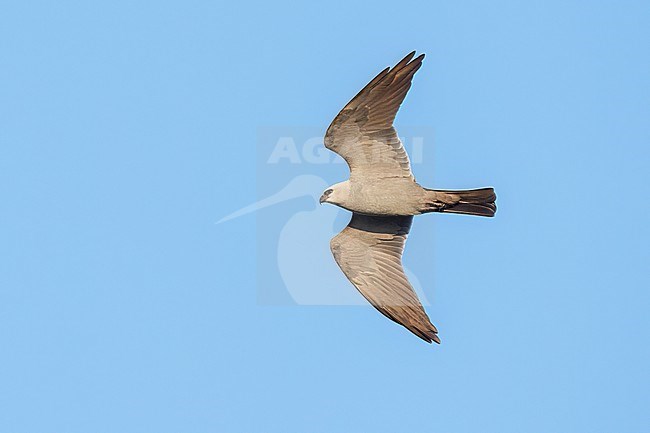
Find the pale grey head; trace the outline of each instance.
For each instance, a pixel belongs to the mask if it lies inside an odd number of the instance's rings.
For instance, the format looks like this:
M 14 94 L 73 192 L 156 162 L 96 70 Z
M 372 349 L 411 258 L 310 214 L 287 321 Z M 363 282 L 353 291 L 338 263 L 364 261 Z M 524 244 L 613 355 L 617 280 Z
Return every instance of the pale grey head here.
M 344 207 L 348 200 L 349 196 L 350 189 L 349 185 L 349 181 L 345 181 L 333 185 L 329 187 L 324 191 L 319 200 L 319 204 L 327 203 Z

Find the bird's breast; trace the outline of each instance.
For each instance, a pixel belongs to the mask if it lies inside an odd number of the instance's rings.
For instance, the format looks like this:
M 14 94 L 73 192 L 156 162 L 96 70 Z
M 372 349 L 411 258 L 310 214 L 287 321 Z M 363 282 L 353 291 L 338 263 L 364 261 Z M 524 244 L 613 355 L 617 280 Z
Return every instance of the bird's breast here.
M 422 194 L 422 188 L 416 183 L 412 181 L 388 180 L 383 179 L 373 182 L 364 182 L 351 185 L 350 195 L 344 207 L 352 211 L 368 215 L 388 216 L 399 215 L 415 215 L 420 213 Z

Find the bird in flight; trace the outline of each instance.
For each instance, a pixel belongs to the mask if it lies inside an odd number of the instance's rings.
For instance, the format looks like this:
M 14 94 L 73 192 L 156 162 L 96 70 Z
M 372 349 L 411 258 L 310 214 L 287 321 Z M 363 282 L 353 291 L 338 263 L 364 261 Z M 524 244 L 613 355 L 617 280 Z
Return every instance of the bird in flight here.
M 386 68 L 373 79 L 340 111 L 327 130 L 324 140 L 325 146 L 342 157 L 348 164 L 350 171 L 349 180 L 332 185 L 320 196 L 320 203 L 329 203 L 351 211 L 352 216 L 348 226 L 331 240 L 330 245 L 333 256 L 344 274 L 365 298 L 381 313 L 426 341 L 440 343 L 437 329 L 431 322 L 405 274 L 402 264 L 402 254 L 414 215 L 433 212 L 466 214 L 493 217 L 496 211 L 494 188 L 485 188 L 470 190 L 437 190 L 424 188 L 417 183 L 411 171 L 409 158 L 393 126 L 395 116 L 411 85 L 412 78 L 422 64 L 424 53 L 416 57 L 413 51 L 392 68 Z

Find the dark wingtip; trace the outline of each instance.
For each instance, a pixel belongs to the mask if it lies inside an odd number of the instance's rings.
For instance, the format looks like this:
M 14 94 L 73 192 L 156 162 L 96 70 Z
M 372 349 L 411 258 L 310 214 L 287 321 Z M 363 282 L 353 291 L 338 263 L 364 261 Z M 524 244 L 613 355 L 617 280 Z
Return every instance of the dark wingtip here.
M 407 63 L 417 63 L 421 62 L 425 58 L 425 54 L 423 53 L 414 58 L 416 51 L 411 51 L 402 61 L 402 62 L 407 59 L 409 59 Z
M 416 335 L 428 343 L 430 343 L 434 342 L 441 345 L 441 341 L 437 334 L 437 329 L 436 331 L 435 326 L 431 325 L 433 329 L 422 331 L 417 332 L 413 331 Z
M 404 67 L 411 62 L 411 60 L 415 54 L 415 51 L 412 52 L 408 54 L 393 67 L 392 70 L 397 71 L 398 71 Z

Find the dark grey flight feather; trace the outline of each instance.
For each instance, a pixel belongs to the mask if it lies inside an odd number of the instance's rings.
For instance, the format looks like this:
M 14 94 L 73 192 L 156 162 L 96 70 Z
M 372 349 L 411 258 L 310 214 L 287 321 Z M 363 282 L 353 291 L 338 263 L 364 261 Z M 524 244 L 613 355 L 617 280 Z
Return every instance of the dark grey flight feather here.
M 350 169 L 350 179 L 330 187 L 323 195 L 320 201 L 336 205 L 353 212 L 349 225 L 331 241 L 331 249 L 337 263 L 345 275 L 366 299 L 385 316 L 400 324 L 425 341 L 440 343 L 436 328 L 430 321 L 403 270 L 402 254 L 414 215 L 433 212 L 466 214 L 493 217 L 496 211 L 496 196 L 492 188 L 459 191 L 426 189 L 419 185 L 412 174 L 408 156 L 393 126 L 395 116 L 409 89 L 414 75 L 421 66 L 425 54 L 416 57 L 413 51 L 392 68 L 386 68 L 367 84 L 338 114 L 325 134 L 325 146 L 343 157 Z

